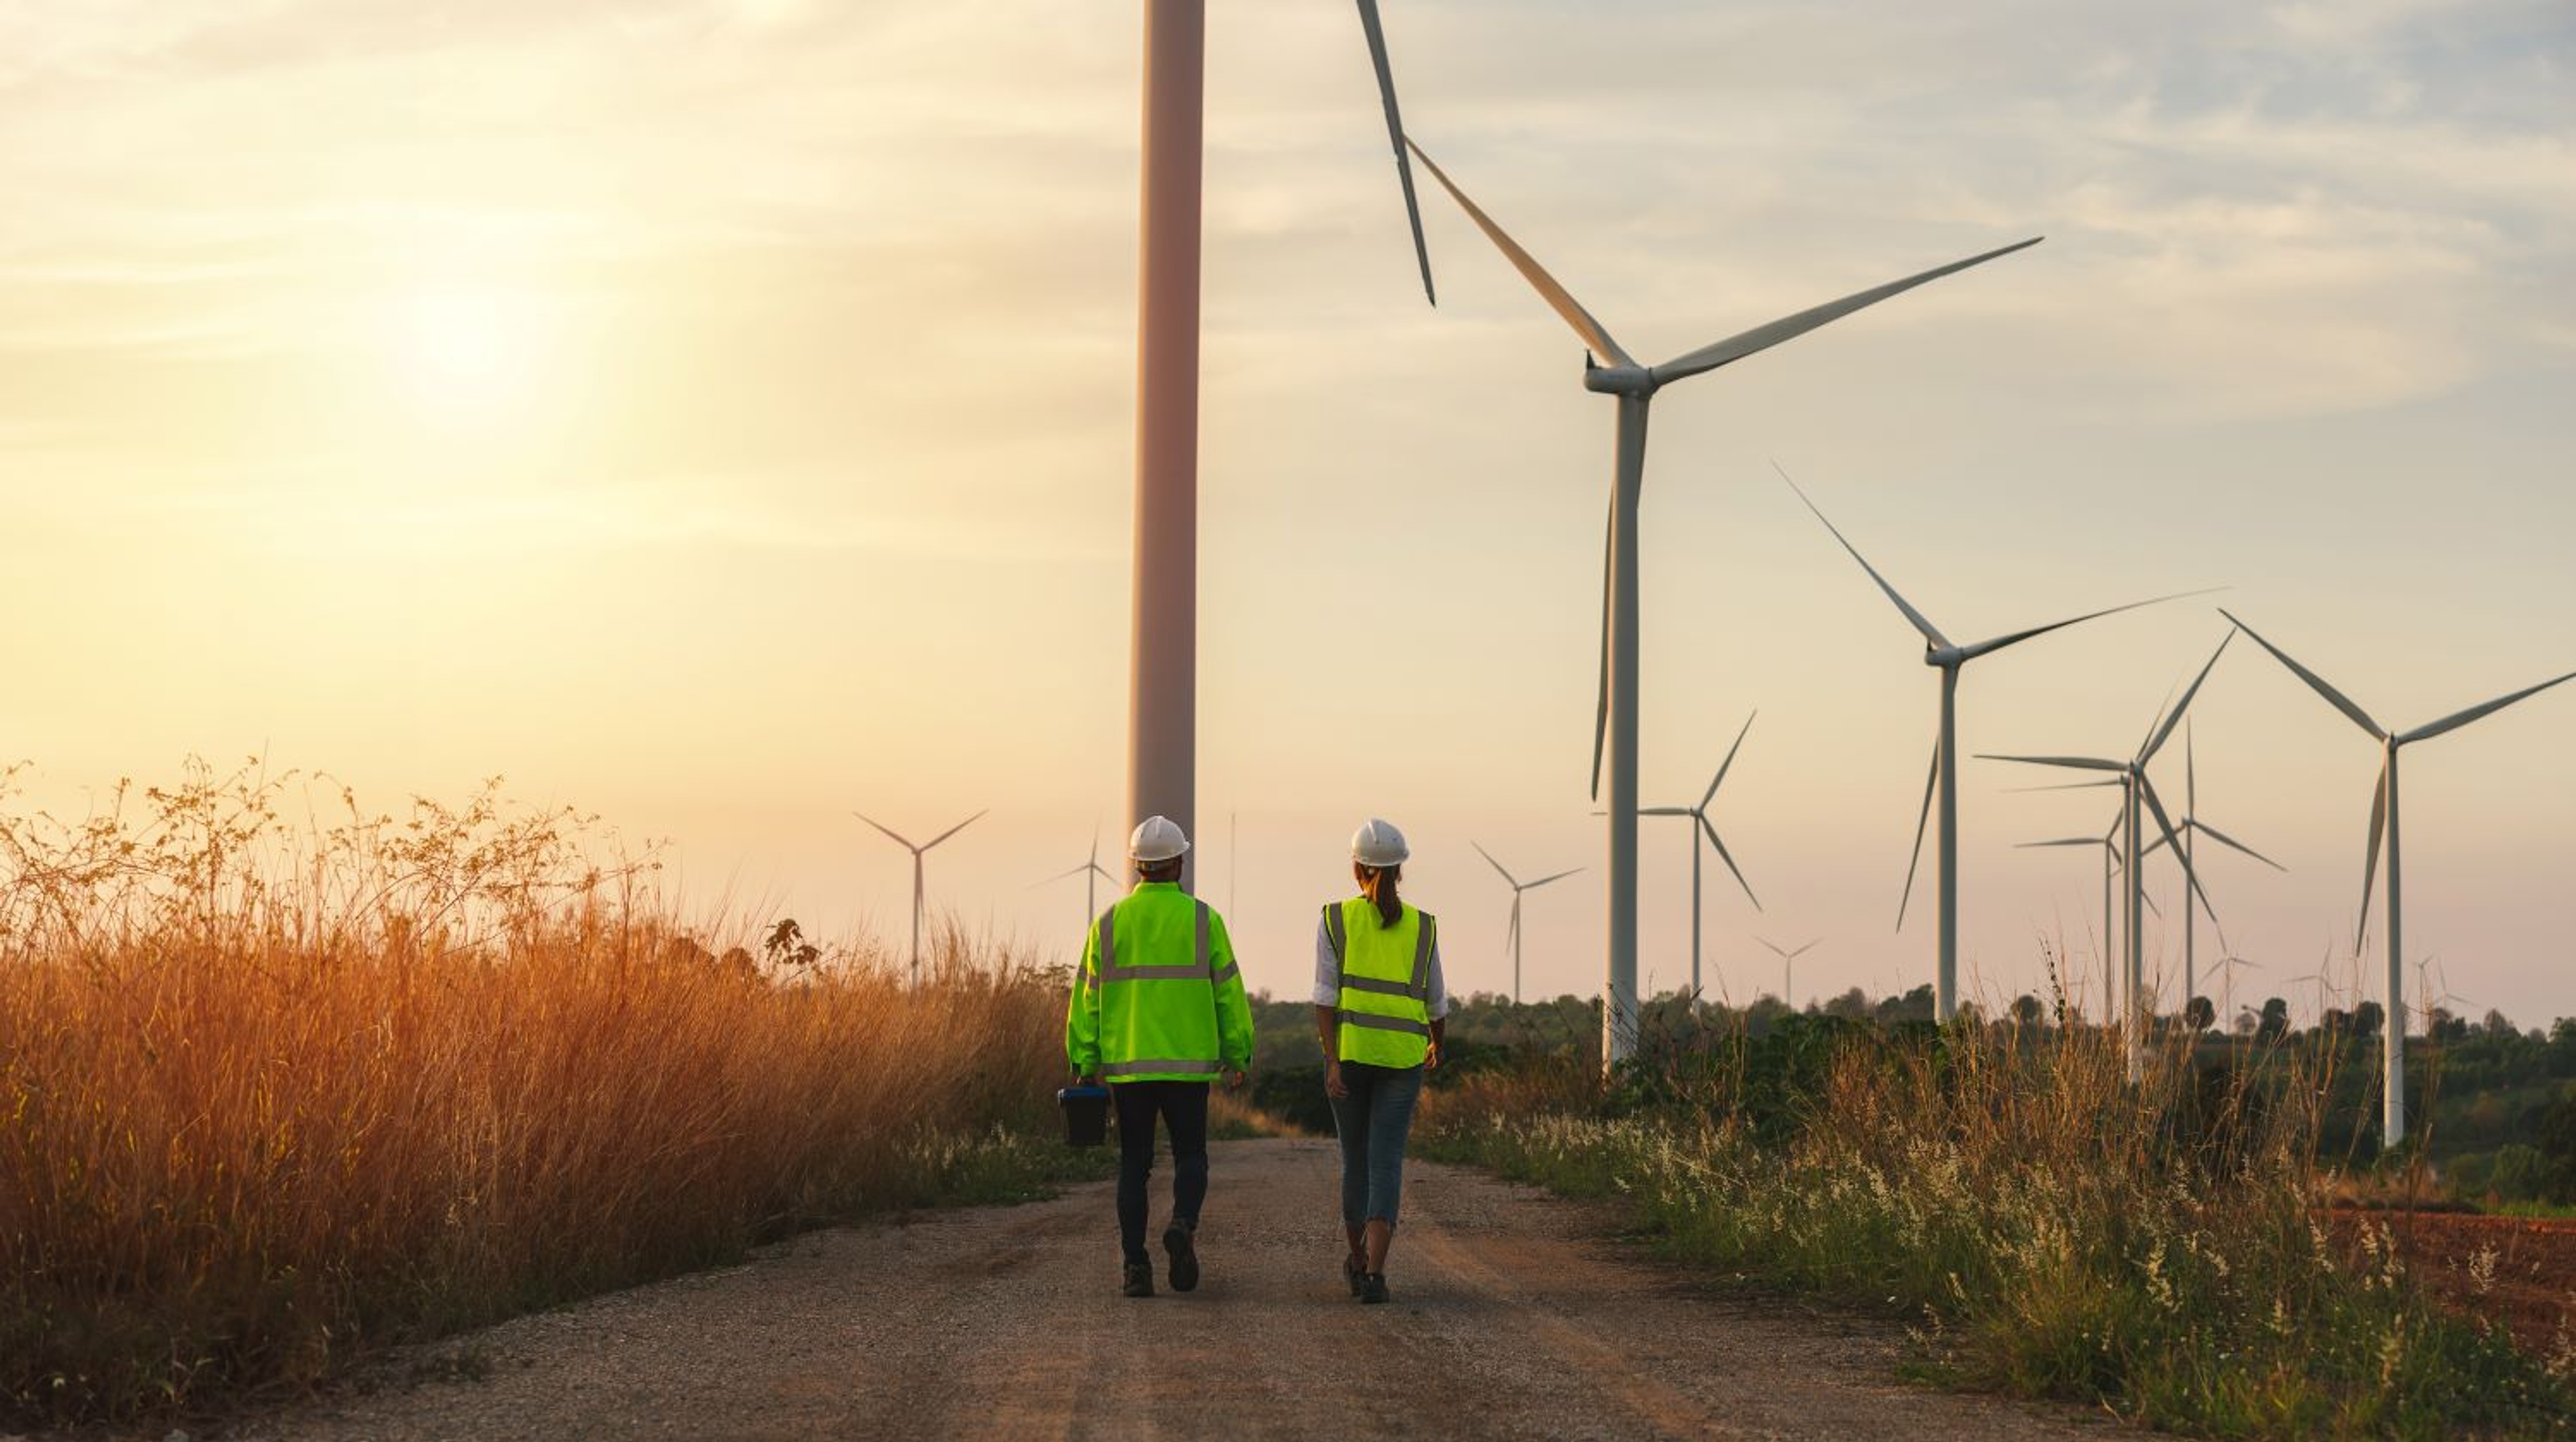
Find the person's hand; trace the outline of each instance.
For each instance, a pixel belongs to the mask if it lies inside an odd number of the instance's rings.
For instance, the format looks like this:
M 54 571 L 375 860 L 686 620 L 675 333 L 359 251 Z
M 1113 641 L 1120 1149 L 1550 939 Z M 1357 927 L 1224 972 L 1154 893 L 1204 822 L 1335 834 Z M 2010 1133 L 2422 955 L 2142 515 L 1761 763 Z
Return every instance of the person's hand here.
M 1245 1070 L 1238 1068 L 1227 1073 L 1225 1083 L 1229 1091 L 1241 1090 L 1245 1085 L 1247 1077 Z
M 1441 1062 L 1441 1047 L 1435 1042 L 1430 1044 L 1426 1052 L 1425 1061 L 1426 1070 L 1436 1070 Z
M 1347 1099 L 1350 1094 L 1341 1072 L 1339 1064 L 1335 1061 L 1328 1064 L 1325 1077 L 1325 1089 L 1329 1098 L 1336 1100 Z

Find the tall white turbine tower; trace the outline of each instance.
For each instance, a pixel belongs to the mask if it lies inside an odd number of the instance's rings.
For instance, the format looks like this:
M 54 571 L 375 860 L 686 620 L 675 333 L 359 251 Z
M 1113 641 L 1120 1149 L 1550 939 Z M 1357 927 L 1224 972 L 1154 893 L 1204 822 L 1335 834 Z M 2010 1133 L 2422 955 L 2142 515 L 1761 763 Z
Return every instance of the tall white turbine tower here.
M 1939 670 L 1941 678 L 1939 718 L 1923 804 L 1896 925 L 1901 930 L 1937 786 L 1939 810 L 1936 850 L 1936 1018 L 1946 1024 L 1955 1014 L 1957 1002 L 1958 821 L 1955 729 L 1956 691 L 1966 663 L 2027 640 L 2093 619 L 2204 592 L 2179 593 L 2121 605 L 1964 645 L 1955 644 L 1892 587 L 1775 462 L 1775 470 L 1924 639 L 1924 663 Z
M 1145 0 L 1137 445 L 1134 535 L 1128 825 L 1161 814 L 1195 835 L 1195 687 L 1199 313 L 1205 0 Z M 1376 75 L 1427 297 L 1432 295 L 1431 276 L 1376 0 L 1357 0 Z
M 1480 845 L 1471 840 L 1471 844 L 1503 878 L 1513 892 L 1506 937 L 1513 963 L 1512 998 L 1515 1004 L 1522 1002 L 1522 929 L 1523 893 L 1579 873 L 1583 868 L 1576 868 L 1544 876 L 1525 883 L 1518 880 Z
M 2386 921 L 2388 1014 L 2383 1027 L 2384 1091 L 2383 1146 L 2394 1146 L 2405 1138 L 2405 1108 L 2403 1086 L 2405 1015 L 2403 996 L 2401 835 L 2399 800 L 2399 756 L 2402 747 L 2439 736 L 2576 677 L 2573 671 L 2404 732 L 2390 732 L 2371 719 L 2357 704 L 2230 614 L 2229 618 L 2299 678 L 2380 744 L 2384 758 L 2375 790 L 2366 852 L 2364 889 L 2355 939 L 2356 953 L 2365 941 L 2371 892 L 2384 838 L 2387 858 Z
M 1758 912 L 1762 907 L 1710 820 L 1708 810 L 1758 711 L 1747 718 L 1698 805 L 1641 808 L 1639 816 L 1678 817 L 1692 823 L 1688 837 L 1691 860 L 1691 901 L 1690 918 L 1691 986 L 1694 1003 L 1702 991 L 1702 841 L 1713 847 Z
M 925 843 L 917 844 L 863 814 L 852 811 L 853 815 L 911 852 L 913 865 L 912 929 L 910 964 L 913 984 L 918 985 L 920 978 L 920 939 L 925 910 L 926 886 L 925 856 L 927 852 L 956 834 L 987 812 L 981 810 Z
M 2185 857 L 2172 823 L 2148 775 L 2147 766 L 2169 738 L 2234 636 L 2233 628 L 2171 709 L 2152 721 L 2139 752 L 2127 760 L 2093 757 L 1980 754 L 1980 758 L 2046 766 L 2115 772 L 2124 783 L 2121 829 L 2121 855 L 2128 860 L 2123 932 L 2130 1034 L 2130 1071 L 2133 1079 L 2142 1073 L 2151 1000 L 2143 969 L 2144 912 L 2150 905 L 2143 886 L 2142 811 L 2152 814 L 2161 834 L 2178 859 Z M 2196 874 L 2185 860 L 2183 868 L 2187 889 L 2201 890 Z
M 1605 1070 L 1630 1054 L 1637 1018 L 1636 869 L 1639 707 L 1639 514 L 1650 401 L 1666 385 L 1731 364 L 1927 282 L 2038 243 L 2038 237 L 1999 248 L 1790 315 L 1649 367 L 1640 363 L 1559 283 L 1459 189 L 1416 144 L 1413 153 L 1512 265 L 1587 347 L 1584 387 L 1617 401 L 1614 464 L 1605 549 L 1603 652 L 1596 722 L 1594 789 L 1597 797 L 1605 748 L 1610 776 L 1603 1056 Z
M 1757 935 L 1756 940 L 1781 958 L 1783 963 L 1783 986 L 1781 996 L 1782 1003 L 1794 1011 L 1796 1007 L 1792 990 L 1793 968 L 1795 959 L 1820 943 L 1821 938 L 1809 941 L 1793 949 L 1785 948 Z

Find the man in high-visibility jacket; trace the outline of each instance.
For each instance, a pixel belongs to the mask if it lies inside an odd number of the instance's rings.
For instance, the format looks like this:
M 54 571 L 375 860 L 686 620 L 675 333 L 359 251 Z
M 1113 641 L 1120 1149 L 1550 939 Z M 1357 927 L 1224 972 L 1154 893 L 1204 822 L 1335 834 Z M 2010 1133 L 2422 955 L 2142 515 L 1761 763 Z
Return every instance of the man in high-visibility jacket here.
M 1188 1293 L 1200 1279 L 1194 1239 L 1208 1185 L 1207 1124 L 1209 1086 L 1222 1075 L 1230 1088 L 1242 1085 L 1253 1050 L 1253 1024 L 1244 984 L 1221 916 L 1178 886 L 1189 843 L 1177 824 L 1155 815 L 1137 826 L 1128 848 L 1139 883 L 1092 924 L 1072 990 L 1066 1025 L 1066 1054 L 1075 1077 L 1109 1083 L 1120 1133 L 1120 1171 L 1117 1201 L 1127 1297 L 1153 1296 L 1153 1271 L 1146 1247 L 1148 1188 L 1158 1116 L 1168 1133 L 1174 1160 L 1173 1209 L 1163 1238 L 1172 1290 Z

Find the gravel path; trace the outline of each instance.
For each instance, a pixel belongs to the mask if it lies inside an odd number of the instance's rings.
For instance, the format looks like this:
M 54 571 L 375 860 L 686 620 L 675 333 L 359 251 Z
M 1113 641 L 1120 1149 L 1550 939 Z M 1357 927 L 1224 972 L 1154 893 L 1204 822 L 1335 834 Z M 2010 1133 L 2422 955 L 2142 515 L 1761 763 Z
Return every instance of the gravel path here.
M 1893 1379 L 1902 1344 L 1894 1329 L 1696 1289 L 1608 1235 L 1612 1214 L 1467 1171 L 1415 1162 L 1391 1276 L 1394 1305 L 1364 1308 L 1349 1299 L 1338 1274 L 1337 1160 L 1328 1141 L 1272 1140 L 1218 1145 L 1201 1245 L 1207 1273 L 1197 1293 L 1135 1302 L 1119 1297 L 1110 1186 L 1090 1183 L 1042 1205 L 934 1213 L 905 1224 L 816 1233 L 750 1263 L 526 1317 L 389 1364 L 375 1390 L 334 1396 L 234 1432 L 246 1442 L 316 1439 L 830 1438 L 1172 1438 L 1222 1435 L 1447 1438 L 1873 1437 L 2005 1439 L 2105 1435 L 2105 1423 L 2080 1413 L 1912 1389 Z

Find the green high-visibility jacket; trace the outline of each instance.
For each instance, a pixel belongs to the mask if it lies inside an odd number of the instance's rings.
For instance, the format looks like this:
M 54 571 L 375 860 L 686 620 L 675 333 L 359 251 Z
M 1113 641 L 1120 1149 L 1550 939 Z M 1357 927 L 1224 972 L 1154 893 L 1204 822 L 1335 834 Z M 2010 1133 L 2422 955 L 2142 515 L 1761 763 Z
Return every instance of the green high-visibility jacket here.
M 1363 896 L 1324 906 L 1326 935 L 1340 966 L 1336 1046 L 1338 1060 L 1400 1069 L 1423 1065 L 1429 1049 L 1429 966 L 1436 939 L 1436 918 L 1404 903 L 1396 925 L 1384 925 L 1374 903 Z
M 1081 966 L 1074 980 L 1066 1024 L 1066 1054 L 1073 1073 L 1112 1082 L 1156 1080 L 1210 1081 L 1222 1071 L 1247 1069 L 1253 1053 L 1253 1023 L 1244 985 L 1222 918 L 1211 907 L 1170 883 L 1141 882 L 1091 926 Z

